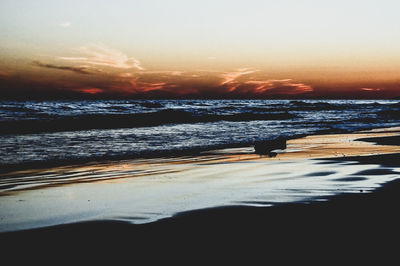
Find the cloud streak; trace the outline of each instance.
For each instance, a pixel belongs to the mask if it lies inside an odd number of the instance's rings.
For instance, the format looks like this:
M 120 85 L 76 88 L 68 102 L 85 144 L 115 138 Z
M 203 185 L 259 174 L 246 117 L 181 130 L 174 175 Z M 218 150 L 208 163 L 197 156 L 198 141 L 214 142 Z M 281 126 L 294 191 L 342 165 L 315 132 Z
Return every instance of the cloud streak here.
M 245 97 L 264 97 L 280 95 L 286 95 L 290 96 L 314 92 L 314 90 L 311 86 L 303 83 L 293 81 L 292 79 L 271 79 L 263 80 L 255 79 L 251 74 L 259 71 L 255 69 L 244 68 L 231 72 L 224 72 L 221 76 L 220 90 L 227 94 Z
M 292 79 L 284 79 L 278 80 L 270 79 L 272 80 L 258 81 L 248 81 L 243 84 L 253 86 L 251 90 L 255 94 L 267 95 L 274 94 L 278 94 L 291 95 L 308 93 L 313 91 L 313 88 L 309 85 L 302 83 L 292 81 Z
M 257 71 L 258 70 L 247 68 L 243 68 L 232 72 L 226 72 L 222 74 L 223 81 L 222 81 L 220 85 L 224 85 L 232 82 L 236 80 L 240 77 L 244 75 L 251 74 Z
M 84 55 L 85 56 L 71 57 L 59 57 L 56 59 L 77 63 L 108 67 L 120 69 L 128 69 L 145 70 L 141 65 L 140 61 L 132 57 L 128 57 L 128 56 L 121 52 L 107 47 L 101 44 L 90 44 L 92 45 L 83 46 L 75 50 Z

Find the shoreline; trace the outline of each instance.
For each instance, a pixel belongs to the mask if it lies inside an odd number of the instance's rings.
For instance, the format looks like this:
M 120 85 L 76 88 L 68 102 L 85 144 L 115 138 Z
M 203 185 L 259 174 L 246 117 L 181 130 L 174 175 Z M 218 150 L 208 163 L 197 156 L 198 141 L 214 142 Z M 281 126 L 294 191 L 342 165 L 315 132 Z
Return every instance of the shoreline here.
M 31 161 L 19 163 L 4 164 L 0 165 L 0 176 L 9 174 L 14 172 L 35 170 L 36 171 L 42 171 L 47 169 L 88 165 L 116 164 L 120 162 L 128 161 L 147 160 L 161 160 L 174 158 L 193 157 L 198 157 L 206 154 L 214 155 L 215 151 L 218 155 L 223 151 L 232 151 L 240 153 L 246 153 L 253 154 L 253 143 L 237 143 L 235 144 L 226 144 L 216 145 L 215 147 L 199 148 L 183 150 L 160 151 L 154 152 L 148 152 L 138 155 L 126 156 L 126 155 L 109 158 L 108 157 L 80 158 L 65 160 L 38 161 L 36 162 Z M 338 132 L 322 131 L 311 134 L 301 134 L 292 136 L 287 139 L 289 141 L 297 140 L 314 136 L 320 137 L 334 135 L 341 135 L 356 134 L 364 132 L 373 132 L 388 131 L 388 133 L 400 131 L 400 127 L 380 127 L 371 129 L 347 132 L 342 133 Z
M 357 192 L 357 187 L 334 194 L 321 194 L 321 199 L 305 200 L 271 203 L 267 201 L 250 204 L 233 204 L 180 211 L 171 216 L 135 225 L 125 219 L 99 219 L 56 224 L 39 228 L 28 228 L 0 233 L 0 238 L 9 241 L 13 239 L 28 239 L 34 237 L 43 237 L 53 239 L 67 239 L 80 236 L 93 237 L 97 234 L 112 238 L 125 235 L 134 235 L 144 241 L 147 237 L 159 239 L 159 237 L 186 232 L 198 239 L 204 236 L 211 237 L 211 232 L 225 234 L 236 233 L 247 239 L 246 233 L 265 232 L 265 227 L 274 227 L 289 230 L 282 239 L 302 236 L 301 227 L 312 231 L 311 235 L 317 236 L 316 231 L 331 237 L 337 237 L 326 231 L 324 225 L 337 226 L 344 232 L 362 235 L 366 232 L 378 235 L 378 232 L 397 229 L 398 218 L 395 217 L 394 204 L 399 199 L 400 183 L 398 179 L 400 163 L 400 149 L 397 136 L 400 128 L 389 128 L 349 134 L 310 136 L 289 141 L 288 149 L 292 148 L 291 152 L 279 152 L 277 157 L 268 158 L 249 153 L 247 148 L 216 151 L 212 156 L 204 155 L 196 161 L 189 157 L 184 160 L 166 159 L 162 162 L 156 160 L 144 163 L 142 159 L 134 165 L 137 171 L 138 166 L 162 168 L 167 165 L 180 168 L 173 182 L 179 182 L 179 171 L 184 172 L 189 168 L 216 170 L 224 166 L 240 166 L 252 162 L 269 162 L 268 167 L 288 161 L 313 161 L 312 165 L 325 166 L 334 171 L 334 167 L 361 166 L 356 175 L 348 183 L 354 182 L 363 175 L 378 178 L 392 175 L 392 181 L 384 179 L 374 188 Z M 0 197 L 19 196 L 39 191 L 46 192 L 56 188 L 58 192 L 67 189 L 75 189 L 82 186 L 93 187 L 97 184 L 105 185 L 114 183 L 127 185 L 127 180 L 153 179 L 158 175 L 172 177 L 173 171 L 142 173 L 142 174 L 126 171 L 131 162 L 108 169 L 110 173 L 123 170 L 129 175 L 100 178 L 98 180 L 72 179 L 70 183 L 56 183 L 30 188 L 26 186 L 11 192 L 4 191 L 0 192 Z M 268 230 L 268 235 L 278 239 L 278 235 Z M 323 175 L 324 172 L 313 170 L 309 173 Z M 331 156 L 340 152 L 345 152 L 345 156 Z M 322 150 L 325 150 L 325 157 L 320 159 Z M 391 138 L 392 142 L 388 144 L 385 138 Z M 381 217 L 382 221 L 376 221 L 377 215 Z M 346 144 L 338 147 L 338 141 Z M 300 151 L 296 150 L 299 145 L 303 147 Z M 296 220 L 296 226 L 290 223 Z M 91 167 L 86 173 L 93 171 Z M 198 182 L 194 178 L 190 182 Z M 365 167 L 372 164 L 373 168 Z M 370 141 L 363 141 L 366 137 Z M 97 168 L 98 174 L 102 170 Z M 376 142 L 383 144 L 377 146 Z M 50 172 L 55 173 L 53 168 Z
M 352 156 L 362 156 L 380 154 L 400 153 L 399 137 L 400 131 L 400 127 L 393 127 L 389 128 L 380 128 L 346 133 L 311 135 L 304 136 L 287 140 L 288 149 L 282 150 L 277 150 L 277 157 L 270 157 L 266 155 L 259 155 L 254 152 L 253 146 L 249 146 L 201 151 L 193 153 L 174 156 L 152 157 L 144 157 L 128 159 L 96 161 L 84 161 L 78 164 L 77 163 L 56 165 L 49 164 L 48 167 L 33 167 L 7 171 L 0 174 L 0 178 L 17 178 L 26 175 L 39 175 L 48 173 L 52 173 L 74 171 L 90 172 L 107 169 L 114 171 L 130 169 L 131 170 L 136 170 L 141 167 L 145 167 L 161 166 L 173 164 L 186 164 L 194 163 L 199 164 L 203 163 L 207 164 L 265 160 L 272 161 L 310 159 L 317 159 L 338 158 Z M 382 136 L 390 141 L 381 140 Z M 3 188 L 0 184 L 0 196 Z M 95 177 L 92 182 L 98 181 Z M 87 183 L 91 180 L 85 180 Z

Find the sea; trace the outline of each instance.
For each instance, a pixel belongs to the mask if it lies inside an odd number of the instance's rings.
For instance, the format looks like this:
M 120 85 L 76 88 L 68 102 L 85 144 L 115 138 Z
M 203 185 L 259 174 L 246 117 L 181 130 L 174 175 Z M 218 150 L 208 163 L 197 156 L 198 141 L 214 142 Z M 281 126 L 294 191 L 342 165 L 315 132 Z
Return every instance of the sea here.
M 7 171 L 25 168 L 96 161 L 149 157 L 178 156 L 216 149 L 249 146 L 259 141 L 272 139 L 281 136 L 289 139 L 306 135 L 350 132 L 374 128 L 390 127 L 400 125 L 400 100 L 394 100 L 51 100 L 47 101 L 0 101 L 0 171 Z

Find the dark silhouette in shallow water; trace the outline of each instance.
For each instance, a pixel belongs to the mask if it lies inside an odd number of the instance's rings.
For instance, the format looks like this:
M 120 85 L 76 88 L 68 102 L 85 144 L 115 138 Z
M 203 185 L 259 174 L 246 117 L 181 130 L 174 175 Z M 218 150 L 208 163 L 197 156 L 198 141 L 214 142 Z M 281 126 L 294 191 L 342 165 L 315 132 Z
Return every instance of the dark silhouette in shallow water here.
M 263 155 L 267 155 L 271 157 L 276 157 L 277 153 L 271 151 L 281 149 L 286 149 L 287 147 L 286 140 L 285 138 L 280 136 L 281 137 L 271 140 L 257 142 L 256 141 L 254 145 L 255 153 L 258 154 Z

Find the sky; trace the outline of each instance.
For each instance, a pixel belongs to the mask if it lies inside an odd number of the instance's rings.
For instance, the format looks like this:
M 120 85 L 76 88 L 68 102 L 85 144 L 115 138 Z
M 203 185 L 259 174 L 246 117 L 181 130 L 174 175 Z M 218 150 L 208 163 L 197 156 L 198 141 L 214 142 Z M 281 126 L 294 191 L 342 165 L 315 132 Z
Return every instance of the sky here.
M 204 0 L 200 1 L 186 0 L 34 0 L 0 0 L 0 97 L 56 97 L 85 96 L 164 98 L 387 98 L 400 97 L 400 0 L 337 0 L 333 1 L 317 0 Z

